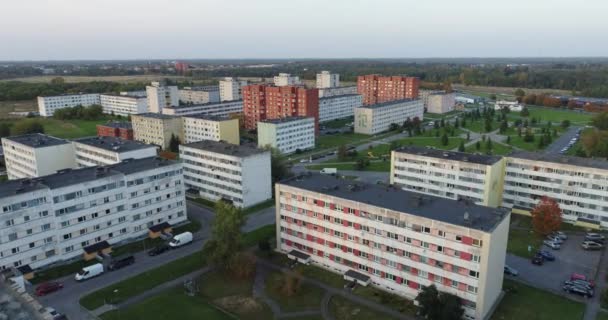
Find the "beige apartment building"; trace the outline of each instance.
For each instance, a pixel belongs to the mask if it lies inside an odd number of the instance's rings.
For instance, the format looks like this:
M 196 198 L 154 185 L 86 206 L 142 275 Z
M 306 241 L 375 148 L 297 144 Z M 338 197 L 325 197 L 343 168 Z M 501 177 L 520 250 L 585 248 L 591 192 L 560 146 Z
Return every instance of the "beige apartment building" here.
M 204 140 L 223 141 L 231 144 L 240 145 L 239 125 L 239 120 L 235 118 L 230 118 L 226 116 L 194 115 L 184 116 L 183 121 L 184 143 L 190 143 Z
M 176 136 L 183 142 L 184 140 L 182 120 L 181 117 L 154 113 L 146 113 L 144 114 L 132 115 L 131 119 L 134 135 L 134 140 L 141 141 L 145 143 L 154 144 L 159 146 L 163 149 L 168 149 L 172 134 Z

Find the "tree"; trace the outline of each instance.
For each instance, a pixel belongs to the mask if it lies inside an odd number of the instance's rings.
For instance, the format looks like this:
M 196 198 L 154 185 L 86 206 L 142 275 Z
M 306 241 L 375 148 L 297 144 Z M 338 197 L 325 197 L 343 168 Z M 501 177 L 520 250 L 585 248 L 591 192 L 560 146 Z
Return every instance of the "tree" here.
M 489 137 L 486 142 L 486 151 L 490 152 L 493 148 L 492 140 Z
M 480 141 L 477 141 L 475 145 L 477 151 L 479 151 L 481 149 L 481 145 Z
M 470 139 L 470 133 L 471 132 L 467 131 L 466 136 L 466 140 L 469 141 Z
M 175 135 L 172 133 L 169 143 L 169 149 L 170 151 L 175 153 L 179 152 L 180 138 Z
M 562 222 L 562 212 L 557 202 L 553 199 L 546 196 L 543 196 L 535 207 L 531 212 L 533 229 L 537 234 L 543 237 L 555 231 L 559 230 Z
M 348 157 L 347 153 L 347 149 L 345 145 L 340 145 L 337 151 L 337 155 L 338 159 L 339 160 L 343 161 L 344 160 Z
M 0 138 L 7 137 L 11 135 L 10 132 L 10 125 L 7 123 L 0 123 Z
M 233 276 L 239 279 L 245 279 L 252 278 L 255 273 L 256 267 L 256 256 L 249 252 L 237 252 L 231 259 L 229 263 L 229 270 Z
M 449 139 L 446 133 L 444 133 L 441 137 L 441 143 L 443 146 L 447 146 L 449 142 Z
M 288 164 L 288 160 L 286 158 L 278 149 L 267 147 L 266 149 L 271 151 L 271 175 L 273 188 L 276 182 L 283 180 L 292 176 L 293 175 Z
M 227 270 L 233 270 L 237 262 L 236 255 L 240 250 L 242 237 L 241 228 L 244 224 L 246 220 L 243 211 L 224 201 L 220 200 L 215 203 L 215 217 L 212 223 L 211 230 L 211 238 L 205 243 L 204 248 L 209 262 L 217 267 Z
M 301 271 L 297 270 L 293 272 L 288 272 L 283 274 L 283 280 L 280 288 L 283 294 L 288 297 L 291 297 L 297 294 L 301 287 Z
M 515 96 L 519 98 L 523 98 L 525 95 L 525 91 L 521 89 L 516 89 L 514 93 Z
M 509 136 L 507 136 L 506 143 L 509 144 L 511 143 L 511 137 Z
M 464 127 L 462 128 L 466 127 L 466 120 L 467 119 L 463 118 L 460 125 L 462 126 L 460 127 Z
M 561 127 L 565 129 L 569 127 L 570 125 L 570 120 L 566 119 L 561 122 Z
M 461 141 L 459 146 L 458 149 L 459 152 L 465 152 L 466 148 L 465 150 L 465 145 L 463 141 Z
M 389 130 L 392 131 L 396 131 L 400 129 L 400 128 L 399 124 L 395 123 L 391 123 L 389 127 Z
M 424 287 L 423 286 L 415 299 L 418 303 L 420 316 L 424 319 L 433 320 L 461 320 L 465 310 L 462 307 L 462 300 L 456 296 L 445 292 L 439 292 L 434 284 L 430 286 Z
M 608 112 L 602 112 L 593 117 L 591 122 L 593 126 L 601 130 L 608 130 Z
M 360 171 L 365 169 L 369 164 L 369 160 L 365 159 L 358 159 L 355 164 L 355 170 L 359 170 Z
M 393 151 L 399 148 L 400 147 L 400 143 L 397 141 L 393 140 L 392 142 L 391 140 L 389 147 L 390 151 Z
M 13 126 L 11 132 L 12 135 L 19 135 L 35 133 L 44 133 L 44 127 L 40 122 L 35 119 L 27 118 L 29 119 L 23 119 L 16 122 Z
M 441 128 L 444 128 L 445 126 L 445 121 L 443 118 L 440 120 L 440 124 Z
M 439 129 L 440 125 L 438 121 L 434 121 L 434 129 Z
M 485 122 L 485 126 L 484 128 L 486 132 L 491 132 L 492 130 L 492 122 L 491 118 L 486 118 Z
M 501 123 L 499 130 L 499 131 L 501 134 L 506 132 L 508 128 L 508 124 L 506 120 L 503 120 Z
M 527 117 L 531 114 L 530 113 L 528 109 L 525 105 L 520 112 L 520 116 L 523 117 Z
M 490 97 L 490 100 L 496 101 L 497 99 L 497 95 L 495 94 L 490 94 L 489 99 Z
M 594 157 L 599 157 L 608 158 L 608 131 L 604 131 L 595 129 L 597 130 L 587 130 L 582 134 L 581 139 L 582 149 L 587 156 Z

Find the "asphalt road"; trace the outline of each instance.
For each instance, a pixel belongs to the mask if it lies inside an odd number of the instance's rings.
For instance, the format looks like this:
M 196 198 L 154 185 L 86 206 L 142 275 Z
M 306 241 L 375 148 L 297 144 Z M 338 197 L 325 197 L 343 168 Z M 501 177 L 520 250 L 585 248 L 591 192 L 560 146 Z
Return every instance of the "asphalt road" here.
M 559 155 L 561 150 L 565 147 L 567 147 L 571 139 L 575 138 L 580 127 L 570 127 L 567 131 L 560 136 L 547 147 L 545 148 L 544 153 L 549 154 Z
M 71 319 L 89 319 L 89 314 L 79 306 L 79 299 L 89 293 L 158 267 L 167 263 L 189 255 L 201 249 L 205 241 L 209 238 L 211 221 L 213 220 L 213 212 L 204 207 L 188 202 L 187 207 L 189 218 L 200 221 L 202 225 L 201 230 L 194 234 L 194 239 L 192 244 L 162 254 L 151 258 L 144 252 L 135 253 L 136 264 L 111 272 L 106 273 L 98 277 L 79 283 L 74 280 L 74 274 L 59 279 L 64 285 L 64 289 L 38 299 L 43 305 L 55 308 L 58 312 L 66 314 Z M 253 230 L 265 225 L 274 223 L 275 217 L 274 207 L 249 216 L 247 223 L 243 228 L 245 232 Z

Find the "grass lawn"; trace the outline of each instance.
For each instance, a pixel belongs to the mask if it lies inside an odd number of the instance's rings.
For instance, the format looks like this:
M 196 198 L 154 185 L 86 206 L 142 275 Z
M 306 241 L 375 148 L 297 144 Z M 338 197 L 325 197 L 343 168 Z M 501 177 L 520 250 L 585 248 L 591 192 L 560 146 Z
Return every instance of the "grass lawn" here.
M 113 118 L 109 116 L 105 116 L 104 118 L 97 120 L 58 120 L 50 118 L 44 118 L 40 117 L 35 119 L 43 125 L 45 133 L 56 137 L 68 139 L 91 136 L 96 136 L 97 132 L 96 129 L 96 125 L 105 123 Z M 1 122 L 6 122 L 12 125 L 19 120 L 1 120 Z
M 285 274 L 278 272 L 269 273 L 266 279 L 266 292 L 268 296 L 280 304 L 282 310 L 286 312 L 300 311 L 302 310 L 320 308 L 321 301 L 324 294 L 324 290 L 318 287 L 304 283 L 300 284 L 299 288 L 293 296 L 289 297 L 283 291 L 282 287 L 285 279 Z
M 329 135 L 323 135 L 318 138 L 316 145 L 316 149 L 325 149 L 349 144 L 356 143 L 362 140 L 373 138 L 373 136 L 366 135 L 354 133 L 339 133 L 341 134 Z
M 399 145 L 403 146 L 412 145 L 420 146 L 425 147 L 431 147 L 439 149 L 447 150 L 451 150 L 457 148 L 461 143 L 467 139 L 456 137 L 449 137 L 448 141 L 448 145 L 445 146 L 441 144 L 440 138 L 422 138 L 412 137 L 414 138 L 409 138 L 398 140 Z
M 406 298 L 383 291 L 370 286 L 365 287 L 359 286 L 354 289 L 353 293 L 360 296 L 376 302 L 377 303 L 387 306 L 401 313 L 408 314 L 413 316 L 416 312 L 416 308 L 412 301 L 406 299 Z
M 486 133 L 485 128 L 485 121 L 484 119 L 474 120 L 470 119 L 466 119 L 466 125 L 463 127 L 471 131 L 481 133 Z M 493 120 L 492 125 L 492 129 L 490 132 L 495 130 L 499 128 L 499 124 Z
M 596 320 L 608 320 L 608 312 L 600 311 L 597 315 Z
M 538 289 L 513 281 L 505 280 L 503 287 L 506 293 L 504 298 L 491 318 L 493 320 L 518 320 L 522 319 L 535 320 L 578 320 L 582 319 L 585 309 L 585 305 L 581 303 Z
M 450 137 L 457 137 L 465 132 L 462 129 L 458 128 L 454 128 L 454 133 L 455 134 L 451 135 L 451 130 L 448 132 L 445 127 L 444 128 L 440 128 L 436 129 L 432 128 L 433 129 L 426 129 L 425 131 L 415 137 L 433 137 L 438 138 L 437 136 L 437 132 L 439 132 L 439 137 L 443 135 L 445 133 Z
M 331 313 L 336 320 L 366 320 L 370 319 L 381 320 L 389 320 L 396 319 L 390 316 L 382 314 L 375 310 L 370 309 L 364 306 L 359 305 L 338 295 L 332 297 L 329 304 L 329 308 Z
M 264 226 L 255 230 L 243 234 L 243 247 L 247 248 L 258 244 L 259 241 L 264 240 L 269 240 L 276 236 L 276 224 L 269 225 Z
M 554 125 L 558 125 L 564 120 L 570 120 L 571 123 L 580 124 L 587 124 L 593 117 L 593 115 L 576 111 L 565 110 L 559 109 L 558 110 L 538 107 L 528 107 L 530 114 L 529 118 L 533 117 L 540 118 L 542 122 L 552 121 Z
M 324 168 L 334 168 L 338 169 L 338 173 L 342 170 L 353 171 L 357 171 L 355 168 L 355 164 L 347 163 L 342 163 L 336 164 L 335 160 L 330 160 L 328 164 L 306 166 L 306 169 L 315 170 L 320 170 Z M 388 160 L 386 161 L 370 162 L 370 165 L 359 171 L 390 172 L 390 161 Z
M 257 212 L 261 210 L 269 208 L 275 205 L 275 201 L 274 199 L 270 199 L 265 201 L 249 207 L 242 210 L 245 215 L 248 215 Z
M 303 274 L 301 275 L 318 280 L 328 285 L 338 288 L 343 288 L 344 284 L 346 283 L 342 276 L 338 274 L 334 273 L 312 265 L 298 265 L 295 269 Z
M 511 135 L 510 138 L 510 145 L 528 151 L 535 151 L 540 150 L 538 147 L 538 142 L 541 137 L 542 136 L 535 136 L 535 137 L 534 141 L 530 142 L 528 142 L 524 141 L 524 136 L 522 135 L 521 137 L 517 135 Z
M 508 239 L 507 250 L 510 253 L 526 258 L 531 258 L 536 251 L 542 246 L 542 242 L 540 238 L 535 235 L 531 230 L 523 230 L 511 228 L 509 231 L 509 235 Z M 532 251 L 528 253 L 528 246 L 532 246 Z
M 349 118 L 337 119 L 321 123 L 318 125 L 322 126 L 326 126 L 324 127 L 336 129 L 345 127 L 346 125 L 351 123 L 354 121 L 354 117 L 347 117 Z
M 474 144 L 466 148 L 466 152 L 471 153 L 477 153 L 497 155 L 506 155 L 510 153 L 513 149 L 511 146 L 504 145 L 493 141 L 492 146 L 492 148 L 489 153 L 486 147 L 486 143 L 480 141 L 481 145 L 480 151 L 476 149 L 476 145 Z

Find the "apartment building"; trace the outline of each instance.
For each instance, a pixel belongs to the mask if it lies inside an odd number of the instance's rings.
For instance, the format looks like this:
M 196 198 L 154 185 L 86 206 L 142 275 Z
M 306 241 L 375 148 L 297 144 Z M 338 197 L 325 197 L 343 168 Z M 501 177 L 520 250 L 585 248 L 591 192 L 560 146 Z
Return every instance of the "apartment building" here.
M 213 201 L 222 200 L 231 202 L 234 206 L 243 208 L 252 206 L 271 198 L 271 158 L 270 151 L 259 149 L 250 145 L 239 146 L 221 142 L 207 140 L 188 144 L 180 145 L 180 158 L 183 163 L 185 184 L 188 192 L 195 192 L 203 198 Z
M 342 86 L 340 87 L 324 88 L 318 89 L 319 91 L 319 96 L 320 98 L 324 97 L 337 96 L 344 95 L 357 94 L 357 86 Z
M 144 113 L 148 112 L 148 100 L 146 96 L 123 95 L 107 94 L 100 94 L 100 103 L 103 109 L 103 113 L 116 115 L 127 116 L 133 114 L 137 114 Z
M 125 140 L 115 137 L 102 137 L 90 137 L 73 140 L 76 167 L 104 166 L 119 163 L 127 159 L 138 159 L 158 156 L 158 146 L 143 143 L 138 141 L 129 140 Z
M 180 104 L 198 104 L 215 103 L 220 102 L 220 92 L 218 86 L 206 86 L 202 87 L 185 87 L 179 90 L 179 96 Z
M 354 281 L 363 286 L 372 286 L 414 300 L 422 287 L 435 285 L 439 291 L 450 293 L 460 298 L 464 307 L 466 319 L 488 319 L 493 308 L 501 295 L 510 216 L 508 210 L 474 205 L 468 202 L 421 195 L 396 188 L 360 183 L 319 174 L 309 174 L 275 184 L 277 250 L 304 264 L 312 264 L 342 275 L 346 281 Z
M 131 122 L 125 121 L 111 121 L 104 124 L 99 124 L 96 126 L 97 132 L 97 136 L 101 136 L 116 137 L 120 138 L 124 140 L 134 140 L 133 134 L 133 130 Z
M 145 114 L 131 115 L 131 121 L 134 133 L 134 140 L 141 141 L 145 143 L 158 145 L 164 150 L 168 149 L 170 144 L 171 136 L 174 135 L 180 139 L 180 141 L 184 141 L 183 136 L 183 126 L 181 117 L 156 113 L 147 113 Z
M 237 100 L 235 101 L 227 101 L 216 103 L 211 103 L 196 105 L 185 105 L 166 107 L 163 110 L 163 114 L 178 116 L 182 116 L 204 114 L 214 116 L 228 116 L 236 114 L 243 113 L 243 100 Z
M 221 141 L 236 145 L 240 144 L 239 125 L 239 120 L 235 118 L 230 118 L 226 116 L 190 115 L 192 116 L 184 116 L 183 119 L 184 143 L 190 143 L 204 140 Z
M 319 106 L 318 89 L 307 89 L 303 87 L 293 86 L 250 85 L 243 88 L 243 101 L 244 123 L 245 128 L 251 130 L 257 128 L 257 123 L 264 120 L 297 116 L 314 117 L 316 122 L 316 132 L 318 132 Z
M 392 123 L 402 125 L 407 118 L 413 119 L 416 118 L 423 119 L 424 108 L 421 100 L 404 99 L 359 107 L 355 109 L 355 132 L 370 135 L 377 134 L 383 132 L 388 131 Z
M 268 146 L 278 149 L 281 153 L 286 154 L 312 149 L 315 147 L 315 119 L 311 117 L 289 117 L 279 119 L 265 120 L 258 123 L 258 147 L 262 148 Z
M 391 76 L 367 75 L 363 76 L 359 76 L 357 80 L 357 92 L 363 96 L 363 105 L 371 105 L 391 101 L 406 99 L 417 99 L 419 95 L 419 78 L 413 77 Z
M 179 106 L 179 92 L 177 86 L 166 86 L 158 82 L 152 82 L 150 86 L 146 86 L 147 97 L 148 103 L 148 111 L 151 113 L 162 113 L 163 108 L 173 106 Z
M 5 162 L 8 178 L 11 180 L 23 178 L 32 178 L 52 174 L 60 170 L 75 167 L 73 144 L 69 141 L 42 134 L 36 133 L 34 134 L 29 134 L 2 138 L 2 144 Z
M 494 109 L 498 111 L 502 110 L 503 109 L 507 109 L 510 111 L 519 112 L 523 110 L 523 105 L 516 101 L 511 101 L 499 100 L 494 103 Z
M 502 200 L 505 160 L 499 156 L 495 156 L 446 151 L 416 146 L 405 146 L 391 152 L 391 162 L 390 183 L 405 190 L 457 200 L 464 200 L 491 207 L 500 207 Z
M 298 76 L 291 76 L 290 74 L 286 73 L 279 73 L 279 75 L 274 77 L 273 81 L 275 86 L 279 87 L 284 86 L 290 86 L 299 85 L 301 84 L 300 80 Z
M 0 183 L 0 202 L 4 208 L 0 224 L 0 268 L 28 266 L 38 268 L 76 258 L 89 251 L 147 236 L 149 227 L 163 223 L 174 225 L 186 221 L 186 211 L 182 167 L 180 163 L 154 157 L 127 161 L 110 166 L 67 170 L 34 179 L 22 179 Z
M 80 94 L 69 94 L 54 96 L 41 96 L 37 97 L 37 99 L 39 114 L 44 117 L 49 117 L 53 116 L 54 112 L 59 109 L 79 106 L 83 106 L 85 107 L 93 105 L 100 105 L 100 95 L 95 93 L 91 94 L 86 94 L 82 93 Z
M 456 103 L 455 100 L 455 93 L 450 93 L 441 92 L 439 93 L 435 93 L 428 95 L 426 107 L 428 113 L 442 114 L 447 113 L 453 111 Z
M 322 71 L 319 73 L 317 73 L 316 78 L 316 88 L 320 89 L 325 88 L 339 87 L 340 85 L 340 78 L 339 74 L 333 74 L 328 71 Z
M 219 81 L 220 101 L 229 101 L 242 100 L 242 95 L 241 93 L 242 87 L 246 86 L 249 83 L 246 81 L 240 81 L 231 77 L 227 77 Z
M 362 96 L 357 94 L 349 94 L 343 95 L 331 96 L 319 98 L 319 122 L 324 122 L 339 119 L 350 117 L 354 117 L 354 109 L 362 106 Z

